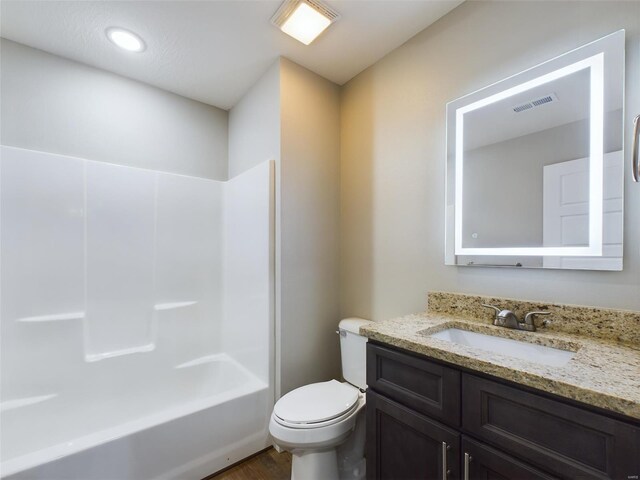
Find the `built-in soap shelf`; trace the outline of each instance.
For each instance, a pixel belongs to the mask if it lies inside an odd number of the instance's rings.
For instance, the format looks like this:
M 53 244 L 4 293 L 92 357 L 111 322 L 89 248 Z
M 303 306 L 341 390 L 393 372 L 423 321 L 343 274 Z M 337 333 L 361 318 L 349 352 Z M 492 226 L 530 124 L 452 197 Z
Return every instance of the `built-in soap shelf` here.
M 224 354 L 213 354 L 196 358 L 192 360 L 182 363 L 178 365 L 174 366 L 174 369 L 182 369 L 210 363 L 218 362 L 223 361 L 230 361 L 228 355 Z
M 0 412 L 4 412 L 41 403 L 54 398 L 58 396 L 58 394 L 47 394 L 37 396 L 25 397 L 11 400 L 7 400 L 0 402 Z
M 124 355 L 128 355 L 138 353 L 145 353 L 150 352 L 155 350 L 155 343 L 150 343 L 145 345 L 136 346 L 124 349 L 103 352 L 95 354 L 85 354 L 85 361 L 91 363 L 110 358 L 119 357 Z
M 86 362 L 91 363 L 110 358 L 139 353 L 144 353 L 153 351 L 156 347 L 155 343 L 152 341 L 146 344 L 133 346 L 128 348 L 106 351 L 98 353 L 88 353 L 85 351 L 84 357 Z M 87 314 L 83 311 L 71 312 L 22 317 L 15 320 L 20 323 L 47 325 L 55 322 L 59 322 L 75 320 L 84 320 Z M 195 300 L 187 301 L 158 303 L 152 306 L 155 312 L 174 310 L 189 307 L 200 303 Z M 215 359 L 195 359 L 193 365 L 217 360 Z M 187 363 L 175 368 L 183 368 L 191 365 L 191 361 Z
M 68 313 L 52 314 L 35 316 L 23 317 L 19 318 L 15 321 L 26 323 L 42 323 L 63 321 L 74 320 L 81 320 L 85 318 L 85 312 L 72 312 Z
M 184 301 L 182 302 L 173 302 L 156 304 L 154 307 L 154 311 L 163 311 L 177 309 L 186 307 L 194 305 L 198 303 L 198 301 Z
M 85 318 L 85 312 L 68 312 L 70 313 L 49 314 L 45 315 L 31 316 L 19 318 L 15 321 L 23 323 L 40 323 L 64 321 L 75 320 L 81 320 Z M 154 311 L 164 311 L 182 308 L 194 305 L 198 303 L 198 301 L 185 301 L 181 302 L 173 302 L 154 304 Z

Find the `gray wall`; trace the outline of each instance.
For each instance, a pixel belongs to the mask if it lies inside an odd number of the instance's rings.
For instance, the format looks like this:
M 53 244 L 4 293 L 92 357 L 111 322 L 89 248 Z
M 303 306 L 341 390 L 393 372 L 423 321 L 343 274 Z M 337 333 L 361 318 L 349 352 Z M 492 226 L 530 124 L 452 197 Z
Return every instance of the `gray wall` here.
M 270 157 L 276 161 L 276 391 L 283 394 L 301 385 L 338 377 L 340 372 L 339 343 L 335 331 L 339 318 L 339 223 L 340 99 L 338 86 L 284 58 L 277 61 L 230 112 L 229 170 L 231 177 Z
M 1 115 L 0 144 L 79 157 L 94 160 L 221 180 L 227 179 L 227 111 L 170 93 L 154 87 L 34 49 L 2 38 L 1 43 Z
M 280 160 L 280 63 L 278 59 L 229 112 L 229 177 L 232 178 L 255 165 L 267 160 Z
M 466 2 L 343 86 L 341 121 L 341 316 L 357 315 L 378 320 L 425 309 L 425 292 L 437 290 L 496 295 L 526 299 L 636 309 L 640 309 L 640 252 L 637 245 L 640 238 L 640 188 L 627 175 L 625 189 L 625 255 L 623 272 L 598 272 L 468 268 L 444 265 L 445 107 L 447 102 L 563 53 L 621 28 L 627 29 L 626 109 L 626 146 L 631 145 L 631 120 L 640 110 L 640 22 L 640 2 Z
M 581 120 L 497 143 L 483 146 L 465 152 L 463 246 L 473 247 L 543 246 L 543 180 L 544 166 L 587 157 L 589 153 L 589 120 Z M 622 110 L 607 113 L 605 122 L 607 128 L 604 140 L 604 152 L 620 151 L 622 147 Z M 536 257 L 516 258 L 526 266 L 528 260 Z M 478 233 L 478 239 L 471 238 L 472 232 Z

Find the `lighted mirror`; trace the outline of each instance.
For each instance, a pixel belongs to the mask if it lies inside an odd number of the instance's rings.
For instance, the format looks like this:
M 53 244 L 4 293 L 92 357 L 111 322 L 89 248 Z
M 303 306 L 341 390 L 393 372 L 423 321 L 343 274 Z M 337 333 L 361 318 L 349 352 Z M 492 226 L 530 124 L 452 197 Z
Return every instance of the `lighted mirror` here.
M 447 158 L 446 263 L 451 265 L 610 270 L 621 270 L 623 251 L 623 166 L 624 34 L 622 30 L 451 102 L 447 106 Z

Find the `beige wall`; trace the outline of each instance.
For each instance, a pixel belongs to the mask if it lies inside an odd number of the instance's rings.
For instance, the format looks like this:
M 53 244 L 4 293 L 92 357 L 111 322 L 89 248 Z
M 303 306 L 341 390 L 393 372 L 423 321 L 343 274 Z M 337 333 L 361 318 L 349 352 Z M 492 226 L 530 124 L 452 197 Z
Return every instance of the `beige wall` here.
M 282 114 L 281 211 L 281 257 L 282 279 L 281 283 L 282 389 L 284 393 L 304 384 L 338 378 L 340 373 L 340 357 L 338 337 L 335 333 L 339 319 L 339 225 L 340 203 L 339 179 L 340 143 L 340 102 L 338 86 L 286 59 L 281 59 Z
M 301 385 L 338 377 L 340 372 L 339 343 L 335 331 L 339 318 L 339 208 L 340 102 L 338 86 L 286 59 L 279 59 L 229 113 L 229 173 L 233 176 L 268 158 L 276 159 L 276 391 L 283 394 Z
M 1 116 L 0 144 L 73 156 L 117 164 L 222 180 L 227 179 L 227 112 L 223 110 L 132 80 L 13 42 L 1 39 Z
M 627 28 L 626 113 L 626 146 L 631 144 L 629 123 L 640 108 L 640 43 L 640 2 L 488 2 L 472 1 L 462 5 L 363 72 L 343 87 L 341 121 L 341 316 L 356 315 L 379 320 L 424 309 L 426 291 L 439 290 L 496 295 L 528 299 L 636 309 L 640 309 L 640 189 L 626 177 L 625 248 L 624 272 L 594 272 L 467 268 L 444 266 L 445 111 L 447 102 L 619 29 Z

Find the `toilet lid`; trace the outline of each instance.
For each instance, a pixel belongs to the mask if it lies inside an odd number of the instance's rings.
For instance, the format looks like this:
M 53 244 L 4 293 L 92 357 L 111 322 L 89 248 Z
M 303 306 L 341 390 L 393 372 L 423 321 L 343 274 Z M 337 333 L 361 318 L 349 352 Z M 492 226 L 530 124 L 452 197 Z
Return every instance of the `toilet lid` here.
M 326 382 L 316 383 L 304 386 L 289 392 L 276 402 L 274 409 L 274 414 L 281 419 L 290 423 L 309 423 L 322 422 L 339 416 L 354 407 L 359 397 L 359 390 L 352 386 L 334 380 Z

